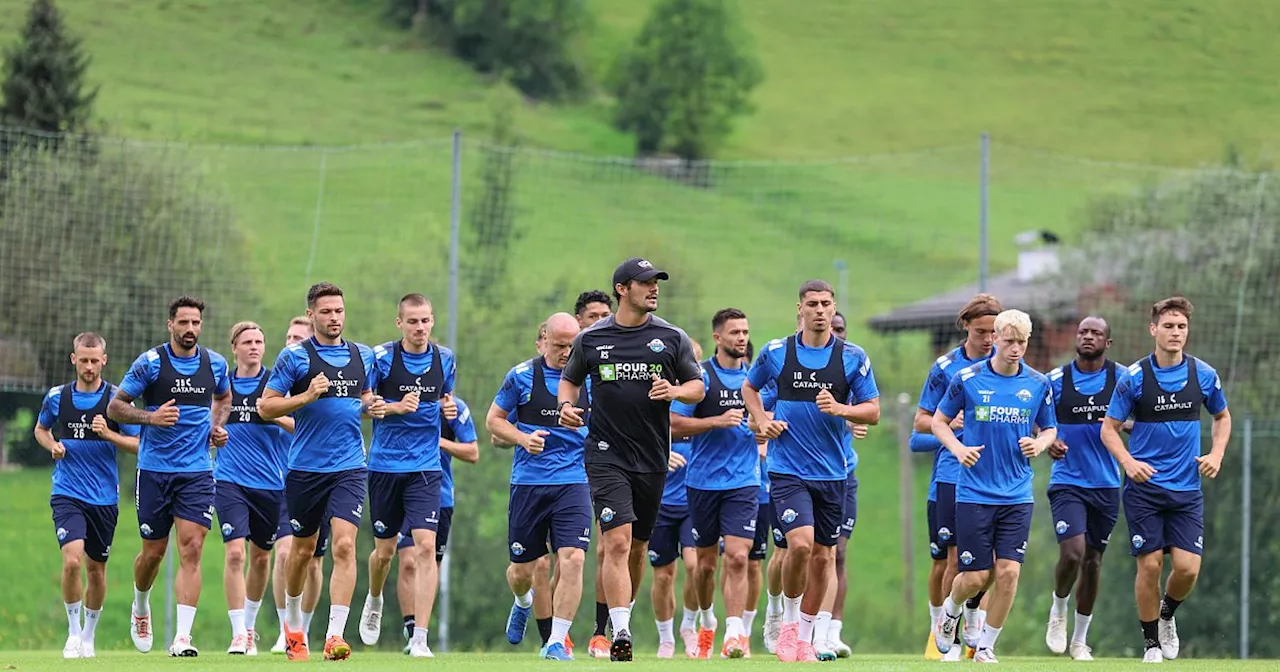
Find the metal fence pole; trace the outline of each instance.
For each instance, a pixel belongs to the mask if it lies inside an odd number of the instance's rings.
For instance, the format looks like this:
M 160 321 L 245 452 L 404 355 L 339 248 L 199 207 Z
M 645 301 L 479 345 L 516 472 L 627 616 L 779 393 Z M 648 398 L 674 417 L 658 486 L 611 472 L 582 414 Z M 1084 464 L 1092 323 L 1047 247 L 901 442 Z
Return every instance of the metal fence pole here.
M 458 345 L 457 341 L 459 313 L 458 301 L 459 287 L 459 275 L 461 196 L 461 130 L 455 130 L 453 134 L 452 152 L 450 234 L 448 331 L 447 336 L 449 347 L 456 351 Z M 447 546 L 439 570 L 439 586 L 438 607 L 439 639 L 438 646 L 441 652 L 448 652 L 450 590 L 449 585 L 451 551 Z
M 990 157 L 990 135 L 984 132 L 981 136 L 980 143 L 980 224 L 979 277 L 979 292 L 986 292 L 989 270 L 989 240 L 989 179 Z
M 1240 659 L 1247 659 L 1249 655 L 1250 580 L 1251 524 L 1251 464 L 1252 442 L 1252 417 L 1246 417 L 1244 423 L 1242 473 L 1241 552 L 1240 604 L 1239 628 L 1240 644 Z
M 914 410 L 910 404 L 910 396 L 904 392 L 898 396 L 898 415 L 897 430 L 899 446 L 900 486 L 900 522 L 904 572 L 903 579 L 903 596 L 906 610 L 909 614 L 915 606 L 913 568 L 916 559 L 913 547 L 914 496 L 912 455 L 910 449 L 910 437 Z
M 165 587 L 166 591 L 166 603 L 164 625 L 164 642 L 172 643 L 174 635 L 174 620 L 176 610 L 174 588 L 174 556 L 178 551 L 171 542 L 166 549 Z M 171 540 L 175 535 L 171 534 Z
M 322 214 L 324 193 L 327 173 L 327 150 L 322 150 L 319 167 L 319 180 L 313 224 L 313 232 L 310 252 L 305 274 L 307 286 L 311 284 L 312 273 L 316 257 Z

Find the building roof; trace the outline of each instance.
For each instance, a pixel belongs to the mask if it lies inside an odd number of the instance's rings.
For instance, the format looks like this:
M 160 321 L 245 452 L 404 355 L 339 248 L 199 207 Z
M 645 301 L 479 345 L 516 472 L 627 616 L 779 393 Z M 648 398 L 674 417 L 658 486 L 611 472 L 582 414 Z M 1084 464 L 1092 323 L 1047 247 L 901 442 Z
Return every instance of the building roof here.
M 931 330 L 942 328 L 953 330 L 958 312 L 980 290 L 975 282 L 892 310 L 868 319 L 868 326 L 881 333 L 910 330 Z M 1060 319 L 1071 317 L 1064 312 L 1074 312 L 1074 298 L 1055 292 L 1046 283 L 1021 279 L 1017 270 L 988 278 L 986 292 L 998 298 L 1004 307 L 1024 310 L 1037 319 L 1051 318 Z

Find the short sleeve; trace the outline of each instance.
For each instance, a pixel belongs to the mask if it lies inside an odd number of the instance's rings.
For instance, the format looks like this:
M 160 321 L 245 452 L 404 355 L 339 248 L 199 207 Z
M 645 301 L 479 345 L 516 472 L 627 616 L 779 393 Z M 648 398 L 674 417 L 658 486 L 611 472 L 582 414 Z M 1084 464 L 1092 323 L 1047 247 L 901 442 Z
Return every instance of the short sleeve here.
M 1109 418 L 1123 422 L 1128 419 L 1133 410 L 1134 390 L 1141 390 L 1140 379 L 1133 374 L 1118 378 L 1106 415 Z
M 443 354 L 448 356 L 442 356 L 441 361 L 445 369 L 443 377 L 443 382 L 442 393 L 447 394 L 453 392 L 455 386 L 456 374 L 456 357 L 452 351 L 446 349 Z
M 561 374 L 562 379 L 566 380 L 575 385 L 582 386 L 589 373 L 585 352 L 582 343 L 585 332 L 580 332 L 574 339 L 568 360 Z
M 966 400 L 965 395 L 963 379 L 958 372 L 951 380 L 936 410 L 941 412 L 945 417 L 956 418 L 964 409 Z
M 138 399 L 142 397 L 147 387 L 157 379 L 159 367 L 158 358 L 152 359 L 153 351 L 149 350 L 141 354 L 133 363 L 121 383 L 120 389 L 134 399 Z
M 60 408 L 60 403 L 61 387 L 54 387 L 47 392 L 42 402 L 38 417 L 38 425 L 46 429 L 52 429 L 57 420 Z
M 1037 410 L 1035 423 L 1042 430 L 1057 427 L 1056 413 L 1053 395 L 1051 385 L 1046 379 L 1045 387 L 1041 402 Z
M 215 396 L 220 396 L 226 394 L 230 388 L 230 378 L 228 374 L 228 364 L 225 358 L 220 355 L 211 352 L 212 361 L 211 365 L 214 371 L 215 379 L 215 384 L 214 388 Z
M 517 368 L 513 368 L 507 374 L 494 399 L 494 404 L 508 413 L 514 413 L 522 397 L 522 392 Z
M 771 350 L 777 347 L 776 343 L 772 342 L 762 349 L 748 373 L 748 381 L 755 390 L 764 390 L 770 381 L 774 380 L 776 376 L 772 366 L 769 354 Z
M 362 393 L 375 389 L 373 382 L 373 377 L 374 371 L 378 368 L 377 361 L 373 349 L 365 345 L 358 344 L 357 349 L 360 353 L 366 374 L 365 379 L 365 385 L 361 391 Z
M 385 345 L 379 345 L 373 348 L 373 364 L 368 369 L 368 373 L 367 378 L 369 382 L 369 388 L 373 390 L 378 389 L 385 375 L 383 369 L 385 364 L 389 370 L 389 364 L 393 355 L 390 349 Z
M 705 378 L 702 368 L 695 355 L 693 344 L 686 332 L 681 331 L 679 345 L 677 349 L 677 358 L 675 375 L 678 382 L 682 384 L 697 379 L 703 379 L 705 385 Z
M 120 424 L 118 433 L 124 436 L 133 437 L 140 436 L 142 429 L 142 425 L 130 424 Z
M 850 387 L 850 396 L 854 404 L 862 403 L 875 399 L 880 396 L 869 356 L 861 348 L 845 353 L 847 380 Z
M 451 427 L 454 432 L 455 440 L 460 443 L 470 443 L 478 441 L 478 438 L 470 408 L 466 403 L 461 400 L 455 400 L 458 407 L 458 414 L 455 419 L 451 421 Z
M 679 401 L 672 401 L 670 408 L 670 412 L 685 417 L 693 417 L 696 409 L 697 405 Z M 709 377 L 704 369 L 701 377 L 705 386 L 709 388 L 710 384 Z
M 1199 380 L 1202 392 L 1205 398 L 1205 408 L 1211 415 L 1216 415 L 1227 409 L 1228 404 L 1218 371 L 1206 366 L 1198 370 Z
M 297 380 L 297 371 L 299 359 L 296 352 L 290 345 L 280 352 L 276 359 L 276 363 L 268 380 L 267 388 L 275 391 L 283 395 L 288 395 Z
M 939 364 L 935 363 L 931 368 L 922 388 L 918 406 L 922 410 L 930 414 L 936 411 L 939 403 L 947 389 L 948 381 L 944 371 Z

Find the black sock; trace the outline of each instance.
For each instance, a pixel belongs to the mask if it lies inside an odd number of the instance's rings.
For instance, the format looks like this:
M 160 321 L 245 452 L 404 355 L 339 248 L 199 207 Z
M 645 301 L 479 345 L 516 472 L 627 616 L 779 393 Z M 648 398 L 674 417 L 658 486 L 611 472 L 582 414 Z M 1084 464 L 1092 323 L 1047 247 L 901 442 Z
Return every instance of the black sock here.
M 546 618 L 544 619 L 535 619 L 536 621 L 539 633 L 542 640 L 542 645 L 545 646 L 550 639 L 552 627 L 552 618 Z
M 405 615 L 403 619 L 404 621 L 404 627 L 409 637 L 412 637 L 416 625 L 414 616 L 410 614 L 411 615 Z
M 596 602 L 596 615 L 595 624 L 596 628 L 594 634 L 598 636 L 604 636 L 606 632 L 606 628 L 609 621 L 609 608 L 607 604 L 602 602 Z
M 980 603 L 986 592 L 985 590 L 979 592 L 965 602 L 965 607 L 969 609 L 977 609 L 980 607 Z
M 1158 632 L 1157 621 L 1140 621 L 1143 632 L 1144 638 L 1145 649 L 1157 648 L 1160 646 L 1158 636 Z
M 1164 620 L 1169 620 L 1173 618 L 1176 610 L 1182 601 L 1174 599 L 1166 595 L 1162 600 L 1160 612 L 1160 618 Z

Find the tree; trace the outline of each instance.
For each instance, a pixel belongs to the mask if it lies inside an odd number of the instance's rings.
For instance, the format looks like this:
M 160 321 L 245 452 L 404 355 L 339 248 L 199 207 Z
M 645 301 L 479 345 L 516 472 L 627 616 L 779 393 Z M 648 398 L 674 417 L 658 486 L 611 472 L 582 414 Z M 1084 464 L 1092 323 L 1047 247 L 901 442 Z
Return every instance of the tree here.
M 747 49 L 745 33 L 725 0 L 661 0 L 655 4 L 631 48 L 618 58 L 611 79 L 611 92 L 616 96 L 615 125 L 621 130 L 634 132 L 637 137 L 637 152 L 641 157 L 666 150 L 690 161 L 708 158 L 731 131 L 733 119 L 750 111 L 749 93 L 764 79 L 760 64 Z
M 92 114 L 92 106 L 98 91 L 97 87 L 88 89 L 84 80 L 91 58 L 83 51 L 80 39 L 71 34 L 53 0 L 33 0 L 20 40 L 5 51 L 3 77 L 0 87 L 3 102 L 0 106 L 0 124 L 53 133 L 80 132 L 89 124 Z

